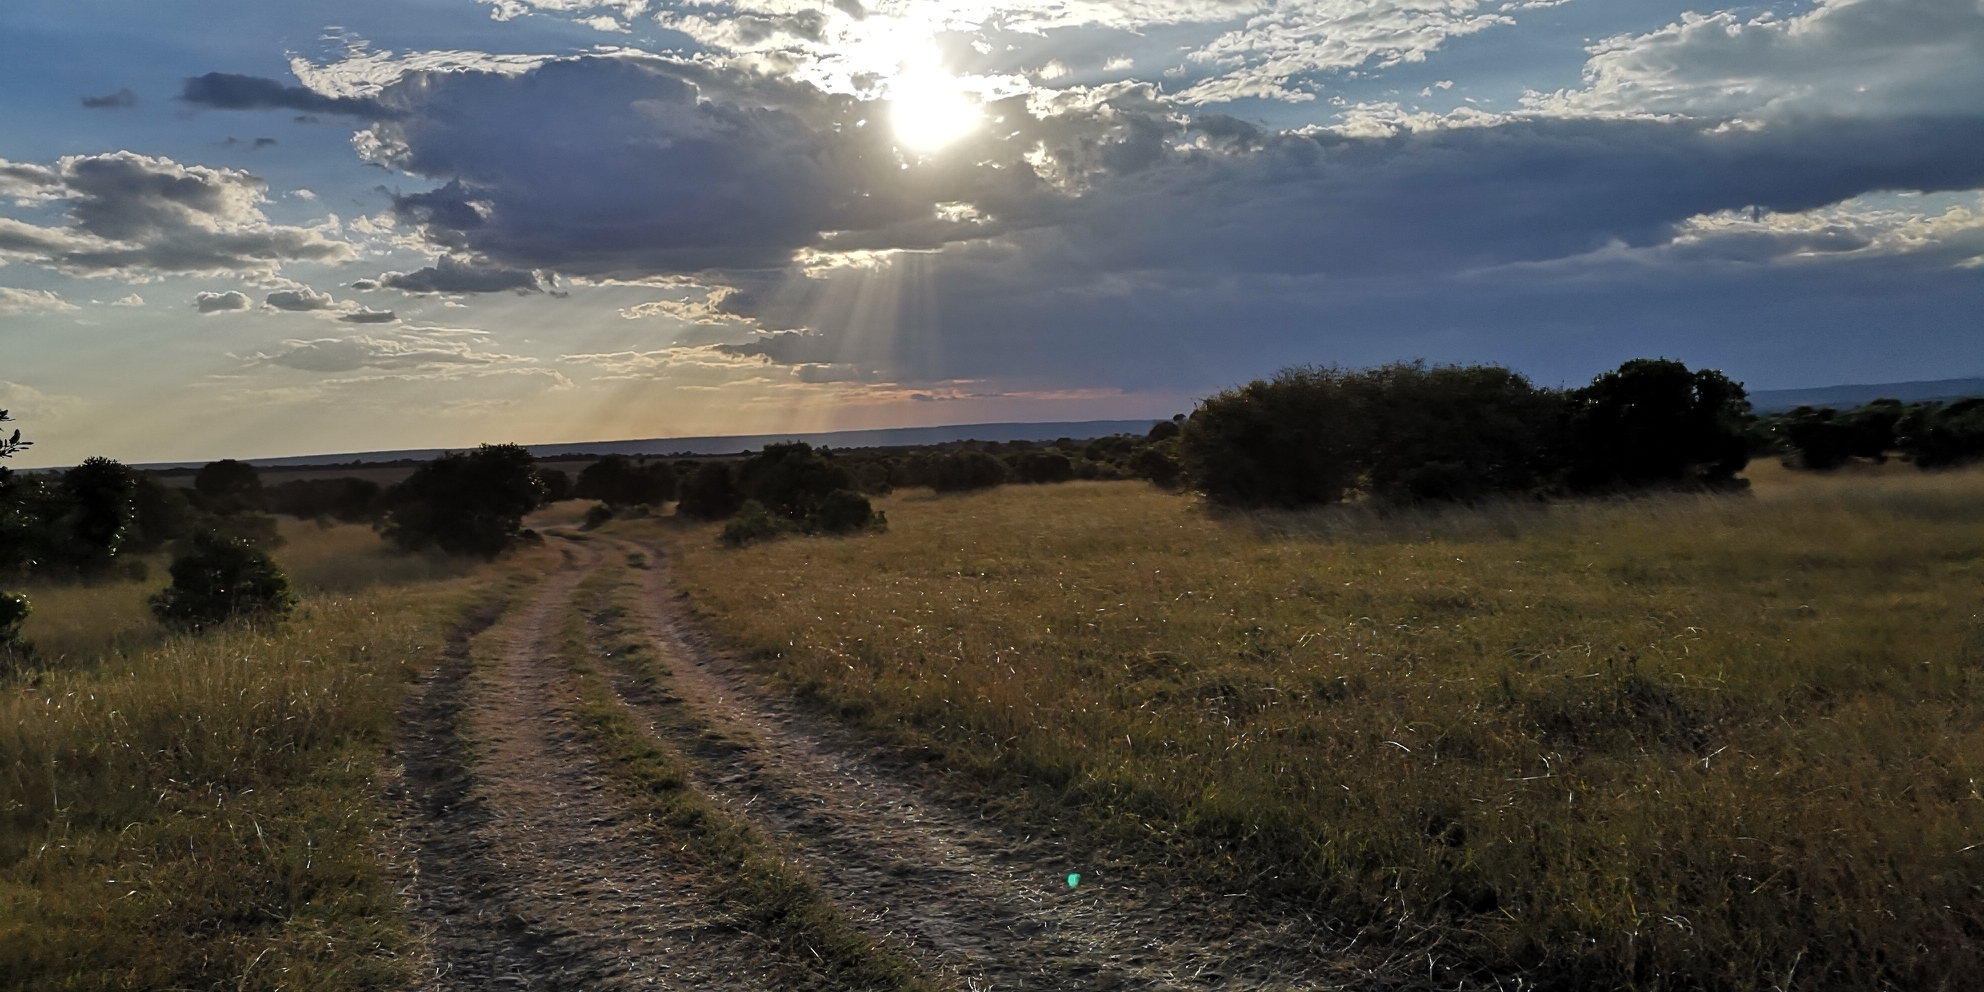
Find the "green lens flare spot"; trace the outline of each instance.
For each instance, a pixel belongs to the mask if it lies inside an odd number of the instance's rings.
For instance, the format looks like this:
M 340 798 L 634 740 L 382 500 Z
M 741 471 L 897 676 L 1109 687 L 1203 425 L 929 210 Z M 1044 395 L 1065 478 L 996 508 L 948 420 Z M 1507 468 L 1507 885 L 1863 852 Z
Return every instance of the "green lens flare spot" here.
M 1071 873 L 1066 878 L 1067 884 L 1070 889 L 1075 889 L 1078 885 L 1081 877 L 1079 873 Z

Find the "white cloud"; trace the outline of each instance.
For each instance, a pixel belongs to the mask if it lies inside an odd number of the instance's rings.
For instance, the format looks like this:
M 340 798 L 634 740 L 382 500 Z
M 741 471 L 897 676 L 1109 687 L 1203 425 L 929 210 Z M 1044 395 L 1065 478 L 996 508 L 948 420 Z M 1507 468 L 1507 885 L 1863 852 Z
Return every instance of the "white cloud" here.
M 366 335 L 285 341 L 279 350 L 249 356 L 250 364 L 283 367 L 307 372 L 328 373 L 349 373 L 365 369 L 399 371 L 418 370 L 439 371 L 446 367 L 468 367 L 488 369 L 530 363 L 529 359 L 507 354 L 479 351 L 465 337 L 433 329 L 387 337 Z
M 251 300 L 243 293 L 236 290 L 226 292 L 200 292 L 196 294 L 193 304 L 200 313 L 204 314 L 247 310 L 251 305 Z
M 274 309 L 285 311 L 310 311 L 331 309 L 335 304 L 335 299 L 331 294 L 318 292 L 307 286 L 299 286 L 295 288 L 280 290 L 266 294 L 265 304 Z
M 114 301 L 109 305 L 121 307 L 137 307 L 146 305 L 144 299 L 136 293 L 132 293 Z
M 334 262 L 356 257 L 351 245 L 328 237 L 322 229 L 272 224 L 260 210 L 267 184 L 257 176 L 239 170 L 192 165 L 122 151 L 108 154 L 67 156 L 39 173 L 55 181 L 42 187 L 46 198 L 69 203 L 67 223 L 60 227 L 39 226 L 10 218 L 0 218 L 0 261 L 24 260 L 73 275 L 144 277 L 154 273 L 225 274 L 272 277 L 287 260 Z
M 1746 18 L 1734 11 L 1685 14 L 1680 21 L 1644 35 L 1612 37 L 1592 49 L 1583 89 L 1528 95 L 1525 105 L 1550 114 L 1607 116 L 1674 115 L 1715 118 L 1744 117 L 1976 114 L 1984 105 L 1984 7 L 1976 0 L 1823 0 L 1809 12 L 1785 19 L 1768 13 Z
M 0 287 L 0 315 L 20 315 L 72 311 L 79 308 L 50 291 Z

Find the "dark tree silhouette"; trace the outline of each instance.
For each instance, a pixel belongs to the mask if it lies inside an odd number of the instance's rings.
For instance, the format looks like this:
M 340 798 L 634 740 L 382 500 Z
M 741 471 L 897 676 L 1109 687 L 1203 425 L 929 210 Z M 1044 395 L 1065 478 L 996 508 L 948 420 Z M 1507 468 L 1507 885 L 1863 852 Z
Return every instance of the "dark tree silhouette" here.
M 19 429 L 14 429 L 10 436 L 0 435 L 0 458 L 10 457 L 31 446 L 34 442 L 23 440 Z M 8 410 L 0 409 L 0 422 L 10 422 L 13 420 Z
M 546 491 L 530 452 L 517 444 L 483 445 L 471 452 L 448 452 L 418 468 L 410 477 L 386 491 L 382 499 L 388 511 L 382 529 L 387 537 L 406 550 L 435 547 L 452 554 L 495 557 L 523 537 L 522 516 L 541 505 Z
M 676 497 L 677 481 L 673 467 L 663 461 L 641 465 L 623 455 L 611 454 L 582 469 L 571 494 L 584 499 L 595 499 L 614 507 L 644 504 L 658 505 Z
M 1572 484 L 1578 488 L 1595 489 L 1640 486 L 1658 483 L 1725 484 L 1748 463 L 1749 453 L 1744 430 L 1752 415 L 1744 387 L 1714 370 L 1692 371 L 1676 360 L 1637 358 L 1595 378 L 1590 385 L 1571 393 Z
M 694 471 L 681 485 L 677 512 L 685 516 L 708 520 L 724 519 L 737 511 L 744 501 L 744 496 L 729 465 L 722 462 L 708 462 L 698 465 Z

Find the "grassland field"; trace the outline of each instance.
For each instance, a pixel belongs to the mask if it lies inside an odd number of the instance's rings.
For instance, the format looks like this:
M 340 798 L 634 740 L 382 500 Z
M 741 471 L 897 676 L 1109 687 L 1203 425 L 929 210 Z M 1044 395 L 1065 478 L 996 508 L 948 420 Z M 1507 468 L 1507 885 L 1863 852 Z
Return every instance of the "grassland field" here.
M 676 584 L 705 623 L 773 680 L 882 743 L 926 758 L 933 783 L 1017 823 L 1054 824 L 1102 860 L 1258 898 L 1325 908 L 1363 939 L 1423 948 L 1496 976 L 1561 988 L 1974 988 L 1984 970 L 1980 700 L 1984 642 L 1984 471 L 1925 474 L 1905 467 L 1813 477 L 1758 465 L 1752 493 L 1383 514 L 1352 505 L 1301 513 L 1228 514 L 1139 483 L 1073 483 L 942 497 L 910 490 L 879 501 L 891 524 L 883 534 L 720 547 L 713 527 L 656 518 L 609 523 L 609 531 L 667 545 Z M 12 988 L 399 988 L 414 960 L 378 788 L 402 692 L 466 610 L 531 570 L 529 556 L 487 567 L 388 552 L 368 529 L 286 523 L 280 558 L 305 596 L 287 623 L 189 638 L 156 627 L 143 601 L 164 580 L 31 590 L 39 662 L 0 678 L 0 986 Z
M 931 757 L 951 788 L 1026 821 L 1060 823 L 1099 851 L 1136 852 L 1146 869 L 1217 882 L 1254 897 L 1323 905 L 1372 939 L 1413 942 L 1549 986 L 1588 988 L 1964 988 L 1984 980 L 1983 830 L 1984 474 L 1885 469 L 1816 477 L 1758 465 L 1753 493 L 1379 515 L 1354 505 L 1302 513 L 1227 514 L 1141 484 L 1081 483 L 942 497 L 911 491 L 884 501 L 886 535 L 719 548 L 708 527 L 673 531 L 675 579 L 707 622 L 791 688 L 883 739 Z

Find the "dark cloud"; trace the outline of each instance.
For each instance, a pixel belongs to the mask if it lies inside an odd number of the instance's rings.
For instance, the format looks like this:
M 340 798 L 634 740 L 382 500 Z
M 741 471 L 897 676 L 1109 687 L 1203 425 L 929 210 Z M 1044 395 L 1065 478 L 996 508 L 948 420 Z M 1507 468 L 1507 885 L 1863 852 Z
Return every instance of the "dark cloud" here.
M 1984 187 L 1984 116 L 1800 118 L 1724 128 L 1707 121 L 1531 116 L 1280 133 L 1222 115 L 1184 116 L 1141 84 L 1065 93 L 1035 114 L 1016 100 L 986 106 L 987 126 L 927 160 L 896 152 L 883 106 L 700 64 L 629 56 L 582 56 L 521 73 L 411 74 L 379 95 L 406 114 L 369 132 L 374 160 L 441 183 L 396 201 L 399 213 L 437 247 L 509 268 L 615 278 L 687 274 L 736 290 L 720 306 L 782 333 L 718 350 L 786 365 L 876 368 L 907 382 L 1028 375 L 1048 385 L 1104 380 L 1145 383 L 1262 371 L 1263 354 L 1312 360 L 1458 355 L 1498 336 L 1470 358 L 1522 352 L 1570 305 L 1594 322 L 1645 323 L 1607 300 L 1669 299 L 1670 313 L 1690 312 L 1688 288 L 1719 277 L 1703 267 L 1771 265 L 1817 253 L 1863 267 L 1874 243 L 1860 233 L 1783 232 L 1660 251 L 1698 216 L 1749 208 L 1795 214 L 1881 190 L 1936 192 Z M 1879 264 L 1940 287 L 1980 278 L 1944 252 L 1894 256 Z M 1837 277 L 1810 271 L 1772 277 L 1820 285 Z M 1611 295 L 1585 295 L 1574 286 L 1598 278 Z M 1596 259 L 1623 251 L 1633 258 L 1600 271 Z
M 37 192 L 69 202 L 66 226 L 46 227 L 0 218 L 0 257 L 12 255 L 72 274 L 93 275 L 127 272 L 237 273 L 273 274 L 285 260 L 340 261 L 355 256 L 350 244 L 332 239 L 317 229 L 271 224 L 260 209 L 267 183 L 255 175 L 238 170 L 186 165 L 126 152 L 65 157 L 43 175 L 55 181 Z
M 335 302 L 331 294 L 317 292 L 305 286 L 293 289 L 270 292 L 265 298 L 265 304 L 277 310 L 292 311 L 310 311 L 330 309 Z
M 277 80 L 233 73 L 210 72 L 204 75 L 185 79 L 179 99 L 185 102 L 210 108 L 236 110 L 287 109 L 313 113 L 330 113 L 354 116 L 370 120 L 384 120 L 396 116 L 397 112 L 372 100 L 343 97 L 328 97 L 300 86 L 288 86 Z
M 374 310 L 366 309 L 343 314 L 338 319 L 343 322 L 363 324 L 388 323 L 396 319 L 395 311 L 388 310 Z
M 513 269 L 480 260 L 441 256 L 434 265 L 408 273 L 391 272 L 380 275 L 377 285 L 413 293 L 482 293 L 512 290 L 527 292 L 543 289 L 539 276 L 533 271 Z
M 363 291 L 369 291 L 378 289 L 379 285 L 378 281 L 371 279 L 358 279 L 349 284 L 352 289 Z
M 202 314 L 246 310 L 251 306 L 251 301 L 245 294 L 238 291 L 226 292 L 201 292 L 196 294 L 193 303 L 196 309 Z
M 258 137 L 251 140 L 240 139 L 230 136 L 221 141 L 222 146 L 230 149 L 239 148 L 250 151 L 256 151 L 279 144 L 276 139 L 265 137 Z
M 82 96 L 80 105 L 89 109 L 120 109 L 136 106 L 139 101 L 138 96 L 128 88 L 122 88 L 113 93 L 100 96 Z

